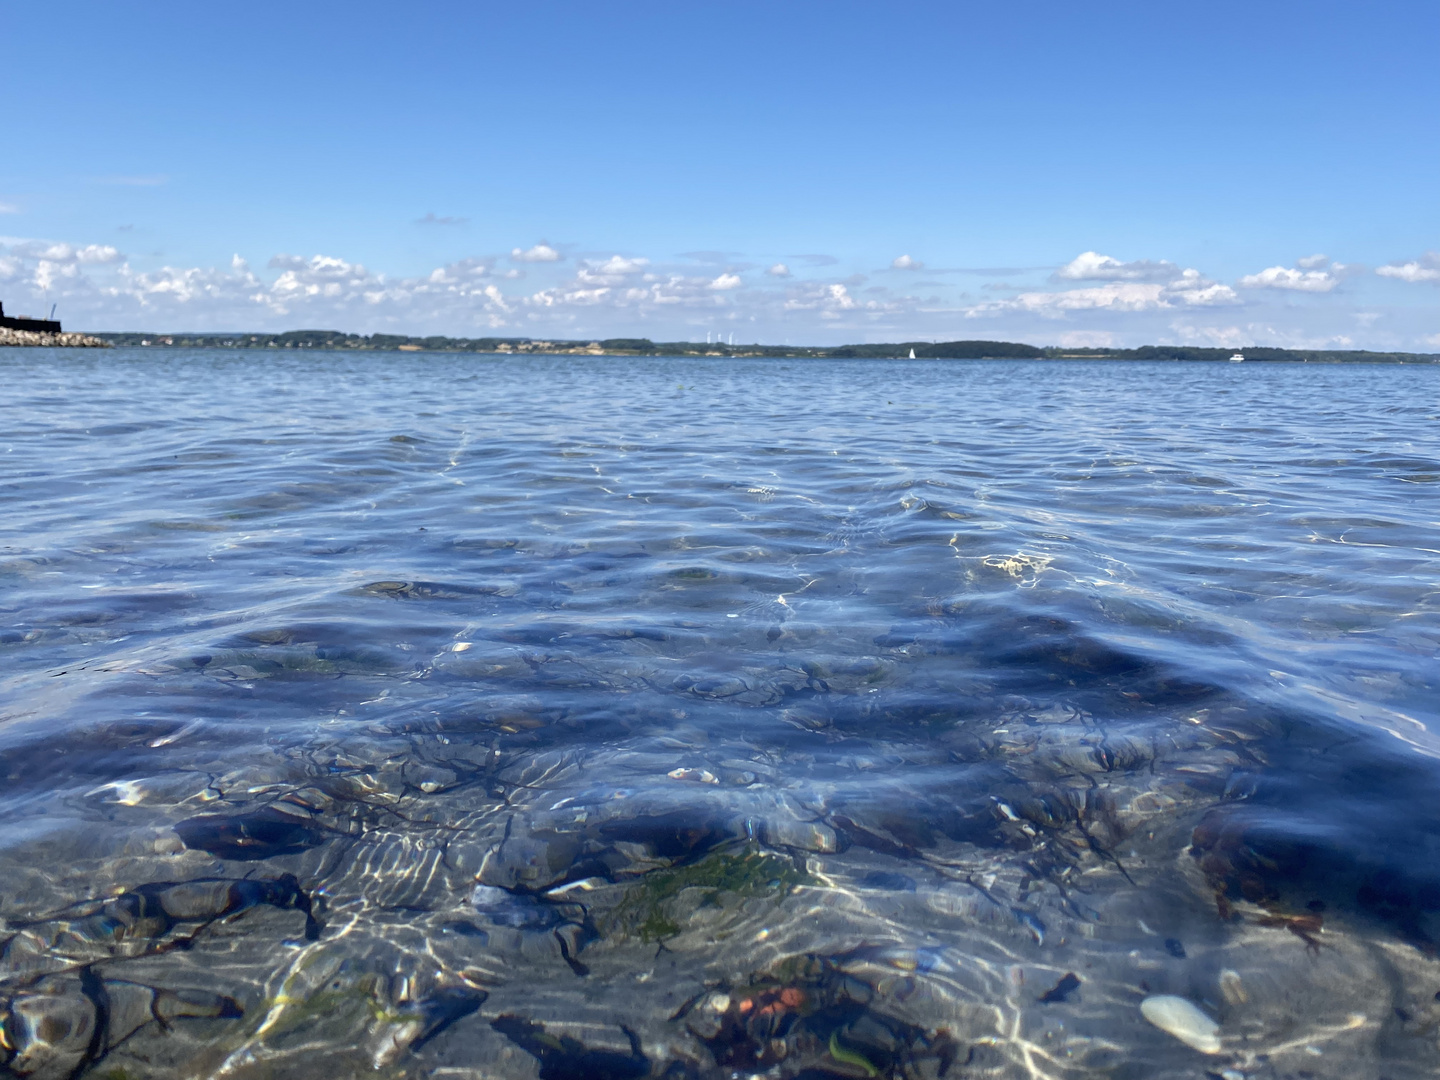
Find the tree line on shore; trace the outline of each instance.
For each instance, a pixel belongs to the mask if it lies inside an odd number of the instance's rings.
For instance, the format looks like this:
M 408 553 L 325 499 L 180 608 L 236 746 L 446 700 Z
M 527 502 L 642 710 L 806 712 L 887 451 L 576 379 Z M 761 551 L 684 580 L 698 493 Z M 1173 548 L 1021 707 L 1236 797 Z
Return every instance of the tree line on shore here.
M 617 338 L 593 340 L 550 340 L 522 337 L 488 337 L 470 338 L 381 334 L 362 335 L 326 330 L 299 330 L 280 333 L 99 333 L 92 336 L 116 346 L 252 349 L 310 349 L 340 351 L 404 351 L 526 354 L 579 354 L 625 356 L 684 356 L 840 359 L 892 359 L 914 357 L 918 359 L 1112 359 L 1166 361 L 1221 361 L 1233 358 L 1235 349 L 1186 346 L 1155 345 L 1132 348 L 1100 348 L 1042 347 L 1021 343 L 981 340 L 941 342 L 924 341 L 826 346 L 807 346 L 686 342 L 656 342 L 646 338 Z M 1246 361 L 1312 361 L 1438 362 L 1440 355 L 1356 350 L 1298 350 L 1253 346 L 1239 350 Z

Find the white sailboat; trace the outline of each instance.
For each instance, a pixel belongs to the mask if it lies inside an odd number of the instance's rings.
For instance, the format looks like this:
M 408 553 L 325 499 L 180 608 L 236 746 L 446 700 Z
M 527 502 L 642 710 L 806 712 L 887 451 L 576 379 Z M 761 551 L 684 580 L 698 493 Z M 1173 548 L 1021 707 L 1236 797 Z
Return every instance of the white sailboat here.
M 909 355 L 908 359 L 916 359 L 915 351 L 914 351 L 913 346 L 909 351 Z

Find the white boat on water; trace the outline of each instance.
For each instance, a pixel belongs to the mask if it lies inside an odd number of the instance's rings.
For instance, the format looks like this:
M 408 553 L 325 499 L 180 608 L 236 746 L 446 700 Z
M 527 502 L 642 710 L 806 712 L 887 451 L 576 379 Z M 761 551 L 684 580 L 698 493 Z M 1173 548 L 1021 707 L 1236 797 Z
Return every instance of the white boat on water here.
M 915 351 L 914 351 L 913 346 L 909 351 L 909 359 L 916 359 Z
M 1245 361 L 1245 357 L 1241 352 L 1236 352 L 1229 358 L 1229 362 L 1234 363 L 1240 363 Z

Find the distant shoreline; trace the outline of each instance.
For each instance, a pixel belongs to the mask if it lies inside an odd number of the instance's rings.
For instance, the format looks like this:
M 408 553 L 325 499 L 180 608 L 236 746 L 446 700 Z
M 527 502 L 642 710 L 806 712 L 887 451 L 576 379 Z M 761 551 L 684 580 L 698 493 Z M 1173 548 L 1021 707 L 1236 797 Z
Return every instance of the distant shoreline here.
M 618 338 L 584 341 L 489 337 L 479 338 L 426 337 L 380 334 L 366 336 L 319 330 L 301 330 L 275 334 L 226 333 L 221 334 L 103 332 L 86 335 L 86 344 L 154 348 L 286 349 L 471 353 L 522 355 L 657 356 L 728 358 L 905 359 L 913 352 L 916 359 L 985 359 L 1229 361 L 1237 349 L 1157 345 L 1126 349 L 1058 347 L 1042 347 L 1021 343 L 979 340 L 945 342 L 915 341 L 877 344 L 853 344 L 832 347 L 691 342 L 657 342 L 642 338 Z M 1346 350 L 1304 350 L 1251 346 L 1237 350 L 1248 361 L 1415 363 L 1440 363 L 1440 354 Z

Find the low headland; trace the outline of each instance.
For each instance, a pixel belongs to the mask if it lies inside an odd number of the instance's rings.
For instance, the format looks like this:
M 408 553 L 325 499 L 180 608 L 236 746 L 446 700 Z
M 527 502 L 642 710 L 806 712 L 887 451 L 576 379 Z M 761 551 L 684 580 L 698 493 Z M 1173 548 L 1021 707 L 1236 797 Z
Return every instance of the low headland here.
M 1354 350 L 1291 349 L 1256 346 L 1233 348 L 1163 345 L 1122 348 L 1041 347 L 1022 343 L 981 340 L 939 342 L 927 341 L 821 346 L 738 344 L 681 341 L 661 343 L 644 338 L 616 338 L 596 340 L 551 340 L 520 337 L 490 337 L 470 338 L 384 334 L 360 335 L 327 330 L 299 330 L 280 333 L 171 333 L 115 332 L 49 334 L 0 329 L 0 345 L 236 349 L 305 349 L 335 351 L 388 351 L 547 355 L 714 357 L 729 358 L 906 359 L 913 353 L 916 359 L 1015 359 L 1187 361 L 1229 361 L 1238 353 L 1247 361 L 1419 363 L 1440 363 L 1440 354 Z

